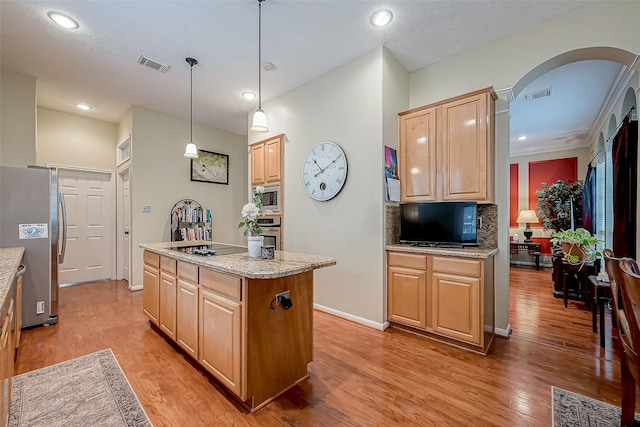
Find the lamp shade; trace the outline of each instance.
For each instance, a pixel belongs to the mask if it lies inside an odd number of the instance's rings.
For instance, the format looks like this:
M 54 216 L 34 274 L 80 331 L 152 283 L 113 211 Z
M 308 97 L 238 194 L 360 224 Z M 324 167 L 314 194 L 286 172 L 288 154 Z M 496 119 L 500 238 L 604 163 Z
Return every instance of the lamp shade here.
M 192 142 L 189 142 L 186 146 L 184 157 L 191 158 L 198 158 L 198 154 L 196 145 Z
M 537 216 L 534 210 L 523 210 L 521 211 L 520 211 L 519 215 L 516 221 L 518 223 L 539 223 L 538 217 Z
M 260 107 L 255 112 L 253 116 L 252 124 L 250 130 L 253 132 L 257 132 L 261 133 L 268 132 L 269 130 L 266 116 L 264 112 Z

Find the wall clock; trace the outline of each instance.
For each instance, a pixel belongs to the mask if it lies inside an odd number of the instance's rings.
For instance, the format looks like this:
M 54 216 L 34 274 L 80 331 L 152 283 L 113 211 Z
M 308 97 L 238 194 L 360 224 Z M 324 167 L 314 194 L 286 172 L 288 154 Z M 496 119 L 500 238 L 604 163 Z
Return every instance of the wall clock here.
M 347 160 L 344 152 L 340 146 L 334 142 L 327 141 L 316 144 L 309 152 L 302 166 L 302 175 L 303 185 L 309 196 L 318 201 L 327 201 L 335 197 L 341 190 L 345 183 L 347 175 Z

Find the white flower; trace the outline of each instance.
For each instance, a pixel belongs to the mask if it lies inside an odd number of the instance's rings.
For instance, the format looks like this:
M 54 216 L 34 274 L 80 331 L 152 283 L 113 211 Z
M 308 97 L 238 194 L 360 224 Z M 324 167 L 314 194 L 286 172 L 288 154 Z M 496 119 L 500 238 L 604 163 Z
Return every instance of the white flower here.
M 257 194 L 263 194 L 265 190 L 264 186 L 257 186 L 255 189 Z
M 242 217 L 253 221 L 254 220 L 256 219 L 260 212 L 260 211 L 257 206 L 253 203 L 248 203 L 243 206 L 242 211 Z

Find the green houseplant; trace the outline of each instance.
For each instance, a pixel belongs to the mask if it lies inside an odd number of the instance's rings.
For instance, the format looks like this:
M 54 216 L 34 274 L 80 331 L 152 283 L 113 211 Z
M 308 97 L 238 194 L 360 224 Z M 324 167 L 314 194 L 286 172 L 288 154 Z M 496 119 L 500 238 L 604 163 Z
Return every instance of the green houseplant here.
M 579 180 L 575 182 L 559 180 L 550 185 L 543 183 L 541 189 L 537 190 L 538 200 L 538 216 L 545 230 L 552 229 L 556 231 L 567 230 L 571 229 L 571 206 L 573 206 L 574 216 L 574 220 L 576 224 L 581 224 L 582 212 L 582 203 L 583 181 Z
M 562 249 L 565 259 L 574 264 L 589 262 L 593 262 L 601 253 L 597 250 L 596 245 L 598 242 L 597 236 L 593 235 L 587 230 L 583 228 L 577 228 L 574 230 L 562 230 L 553 234 L 550 242 L 552 246 L 562 245 Z

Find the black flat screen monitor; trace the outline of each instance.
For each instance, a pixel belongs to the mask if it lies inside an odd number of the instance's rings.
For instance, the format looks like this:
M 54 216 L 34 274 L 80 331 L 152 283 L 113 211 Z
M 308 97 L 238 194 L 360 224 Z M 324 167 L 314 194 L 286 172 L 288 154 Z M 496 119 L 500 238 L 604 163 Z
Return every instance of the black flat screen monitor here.
M 424 202 L 420 203 L 404 203 L 400 205 L 400 242 L 433 246 L 477 246 L 476 222 L 477 214 L 477 203 L 473 202 Z

